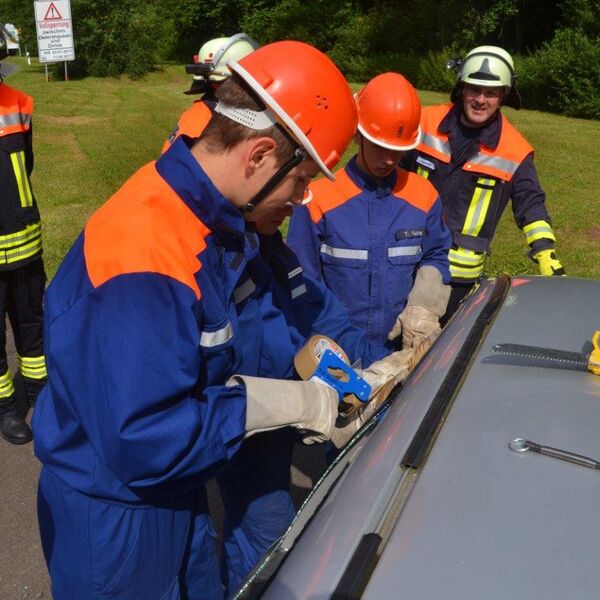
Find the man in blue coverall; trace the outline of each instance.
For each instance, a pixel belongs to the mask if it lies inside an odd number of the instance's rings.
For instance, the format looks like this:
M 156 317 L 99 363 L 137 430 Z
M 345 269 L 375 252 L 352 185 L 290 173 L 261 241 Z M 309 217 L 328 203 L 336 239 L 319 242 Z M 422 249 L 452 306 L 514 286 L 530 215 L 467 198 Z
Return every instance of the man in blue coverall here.
M 444 314 L 449 294 L 448 249 L 450 245 L 450 235 L 442 220 L 442 209 L 439 196 L 431 184 L 397 167 L 398 159 L 419 143 L 421 105 L 415 89 L 404 77 L 396 73 L 386 73 L 373 78 L 357 95 L 359 152 L 336 175 L 335 183 L 324 179 L 312 183 L 309 189 L 309 204 L 295 210 L 290 221 L 287 242 L 297 254 L 306 273 L 322 280 L 338 297 L 349 312 L 353 323 L 365 331 L 370 341 L 395 349 L 400 333 L 404 349 L 415 345 L 439 331 L 439 318 Z
M 328 176 L 349 142 L 357 121 L 349 86 L 332 62 L 316 49 L 298 42 L 277 42 L 229 65 L 235 75 L 221 87 L 216 114 L 197 143 L 182 135 L 160 159 L 141 168 L 90 219 L 48 288 L 45 326 L 49 382 L 40 396 L 33 421 L 36 454 L 42 463 L 38 494 L 38 512 L 42 542 L 56 600 L 79 598 L 160 600 L 222 598 L 223 593 L 203 482 L 218 476 L 229 517 L 227 550 L 236 576 L 251 566 L 258 548 L 282 531 L 261 532 L 268 506 L 283 507 L 280 525 L 289 517 L 281 491 L 282 471 L 290 466 L 286 453 L 279 454 L 280 431 L 298 430 L 306 442 L 330 439 L 342 446 L 367 411 L 345 428 L 336 427 L 338 392 L 317 382 L 292 381 L 294 355 L 304 344 L 310 329 L 334 337 L 353 359 L 362 358 L 364 365 L 383 356 L 386 350 L 369 346 L 324 288 L 294 270 L 277 272 L 262 256 L 258 236 L 246 224 L 265 220 L 289 201 L 299 203 L 309 179 L 320 170 Z M 372 364 L 363 374 L 373 382 L 398 368 L 398 353 Z M 251 516 L 258 505 L 259 527 L 252 527 Z M 327 111 L 314 97 L 329 98 Z

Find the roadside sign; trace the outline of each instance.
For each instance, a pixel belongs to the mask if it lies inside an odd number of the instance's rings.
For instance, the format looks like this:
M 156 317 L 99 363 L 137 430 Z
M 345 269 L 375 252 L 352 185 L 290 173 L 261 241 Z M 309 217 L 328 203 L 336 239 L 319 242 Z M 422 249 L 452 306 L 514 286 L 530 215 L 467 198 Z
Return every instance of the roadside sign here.
M 36 0 L 34 3 L 39 59 L 41 63 L 70 61 L 75 59 L 70 4 L 70 0 Z

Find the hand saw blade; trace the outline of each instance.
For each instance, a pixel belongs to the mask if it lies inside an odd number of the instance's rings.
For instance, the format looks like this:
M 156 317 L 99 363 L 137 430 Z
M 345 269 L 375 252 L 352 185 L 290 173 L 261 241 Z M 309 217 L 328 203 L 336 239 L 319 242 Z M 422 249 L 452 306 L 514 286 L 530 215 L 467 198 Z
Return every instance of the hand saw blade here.
M 514 358 L 514 362 L 509 363 L 518 365 L 547 367 L 580 371 L 588 371 L 589 354 L 542 347 L 524 345 L 518 344 L 505 343 L 493 346 L 492 350 L 497 353 L 502 354 L 508 357 Z

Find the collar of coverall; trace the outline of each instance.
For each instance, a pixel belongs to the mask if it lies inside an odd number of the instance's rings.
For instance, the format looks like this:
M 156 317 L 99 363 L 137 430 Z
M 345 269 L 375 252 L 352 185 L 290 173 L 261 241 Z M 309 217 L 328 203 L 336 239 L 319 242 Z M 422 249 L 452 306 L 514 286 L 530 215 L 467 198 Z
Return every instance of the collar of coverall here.
M 250 212 L 276 188 L 290 171 L 306 159 L 307 153 L 278 121 L 274 112 L 267 108 L 261 111 L 255 111 L 250 109 L 234 107 L 219 100 L 214 111 L 246 127 L 256 130 L 261 130 L 276 126 L 288 139 L 296 150 L 288 161 L 282 165 L 257 194 L 243 208 L 243 212 Z
M 348 162 L 346 166 L 346 171 L 351 180 L 361 189 L 375 192 L 377 197 L 382 197 L 388 195 L 393 189 L 396 183 L 398 166 L 397 164 L 387 177 L 383 178 L 376 178 L 369 172 L 363 171 L 357 164 L 358 155 L 354 155 Z M 362 145 L 362 135 L 360 142 Z
M 246 222 L 238 209 L 226 198 L 219 191 L 190 152 L 195 139 L 182 135 L 175 140 L 171 146 L 158 160 L 155 167 L 159 174 L 198 218 L 217 235 L 223 245 L 239 248 L 244 247 L 244 237 Z

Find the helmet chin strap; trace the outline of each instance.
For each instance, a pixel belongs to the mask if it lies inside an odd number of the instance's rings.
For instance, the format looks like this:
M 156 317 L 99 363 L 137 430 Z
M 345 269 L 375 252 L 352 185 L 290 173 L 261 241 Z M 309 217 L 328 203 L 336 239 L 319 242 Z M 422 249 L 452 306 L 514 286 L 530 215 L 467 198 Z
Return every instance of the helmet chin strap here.
M 243 209 L 244 212 L 248 213 L 253 211 L 258 205 L 262 201 L 276 188 L 290 171 L 306 159 L 306 151 L 302 148 L 296 148 L 296 149 L 292 157 L 284 164 L 278 170 L 249 202 Z

